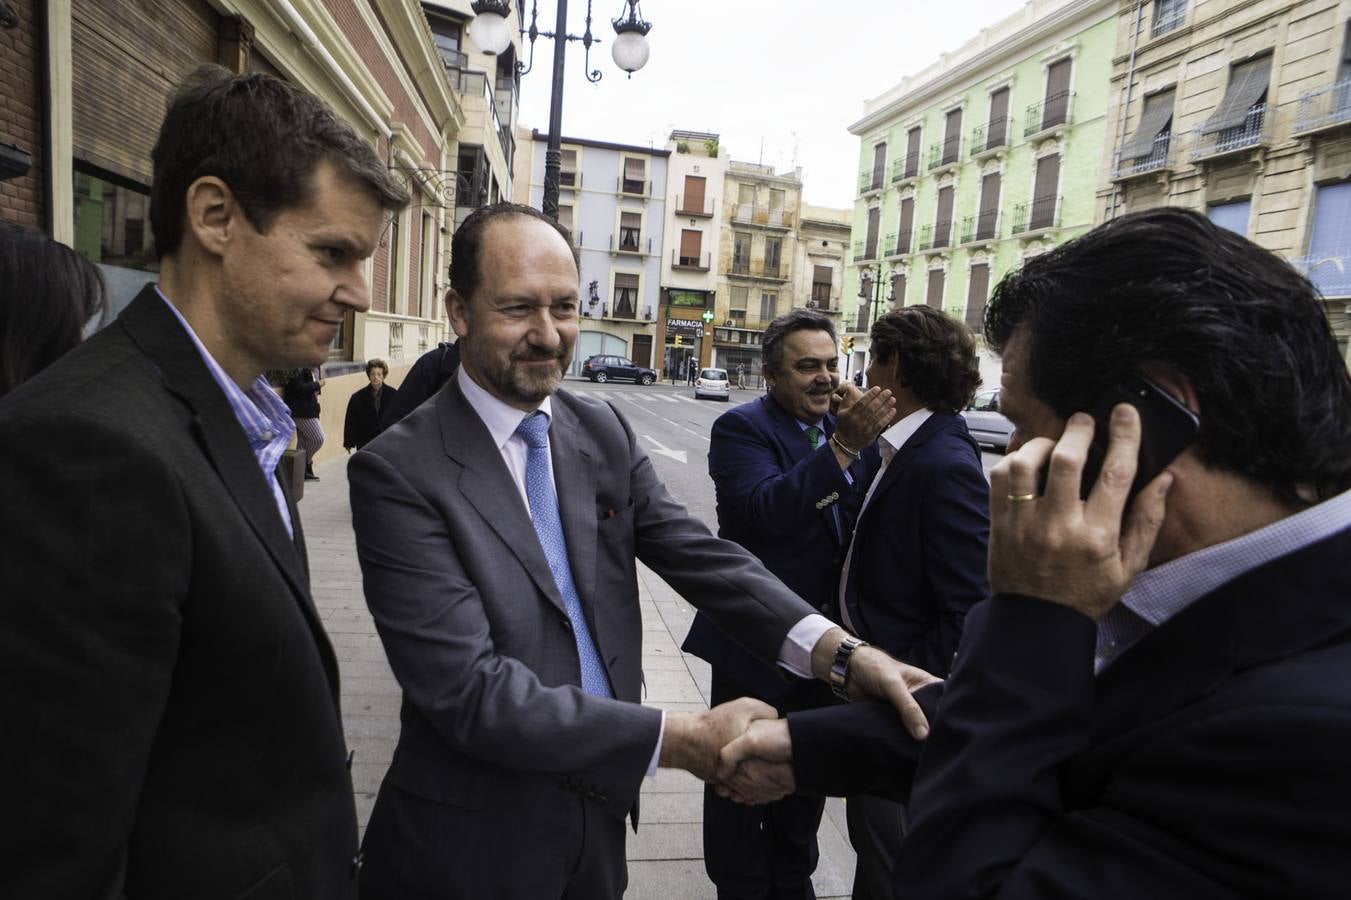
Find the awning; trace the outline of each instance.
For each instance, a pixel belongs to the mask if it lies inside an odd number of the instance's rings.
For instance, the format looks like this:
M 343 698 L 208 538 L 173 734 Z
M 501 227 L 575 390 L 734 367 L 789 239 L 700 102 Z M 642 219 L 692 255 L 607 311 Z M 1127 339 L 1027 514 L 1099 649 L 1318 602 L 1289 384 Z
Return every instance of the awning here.
M 1137 131 L 1121 146 L 1121 160 L 1129 160 L 1147 157 L 1153 152 L 1155 140 L 1169 125 L 1172 119 L 1175 93 L 1173 88 L 1146 97 L 1143 111 Z
M 1230 80 L 1228 90 L 1214 113 L 1202 127 L 1201 132 L 1207 134 L 1242 126 L 1246 120 L 1249 109 L 1261 100 L 1268 88 L 1272 57 L 1268 55 L 1250 61 L 1234 68 Z

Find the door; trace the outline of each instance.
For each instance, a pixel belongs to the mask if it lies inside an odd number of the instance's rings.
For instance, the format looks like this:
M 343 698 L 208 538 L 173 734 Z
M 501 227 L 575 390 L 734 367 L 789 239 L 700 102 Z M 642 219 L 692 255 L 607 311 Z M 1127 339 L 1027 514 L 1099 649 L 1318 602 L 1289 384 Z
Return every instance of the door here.
M 1029 229 L 1033 230 L 1051 227 L 1056 224 L 1057 193 L 1060 165 L 1060 158 L 1058 154 L 1053 154 L 1037 160 L 1033 201 Z
M 977 240 L 988 240 L 996 237 L 998 208 L 1001 184 L 1001 175 L 996 172 L 985 176 L 982 180 L 976 235 Z
M 1049 66 L 1047 75 L 1046 92 L 1041 127 L 1045 129 L 1067 122 L 1069 107 L 1069 89 L 1072 60 L 1063 59 Z
M 652 368 L 651 358 L 652 354 L 652 336 L 644 334 L 633 335 L 632 344 L 633 360 L 638 367 Z
M 1002 146 L 1006 143 L 1006 138 L 1008 131 L 1008 114 L 1010 91 L 1006 86 L 990 95 L 990 112 L 987 127 L 987 137 L 984 149 Z

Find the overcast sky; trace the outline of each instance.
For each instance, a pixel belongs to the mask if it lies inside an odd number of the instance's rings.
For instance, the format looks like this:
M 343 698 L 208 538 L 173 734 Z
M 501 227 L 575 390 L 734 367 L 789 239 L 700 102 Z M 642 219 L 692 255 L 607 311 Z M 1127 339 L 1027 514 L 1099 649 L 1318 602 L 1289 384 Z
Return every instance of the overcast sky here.
M 859 139 L 845 129 L 862 116 L 863 103 L 977 35 L 981 28 L 1011 14 L 1024 4 L 1018 0 L 946 0 L 932 7 L 891 0 L 643 0 L 641 12 L 652 24 L 650 62 L 630 79 L 611 60 L 612 20 L 623 10 L 623 0 L 593 0 L 593 33 L 604 42 L 591 51 L 592 68 L 603 71 L 601 83 L 592 86 L 583 76 L 583 49 L 579 42 L 568 43 L 562 131 L 565 135 L 662 148 L 671 129 L 716 132 L 734 159 L 803 169 L 805 201 L 824 206 L 851 207 L 857 190 Z M 547 132 L 553 42 L 542 38 L 536 44 L 534 67 L 522 82 L 521 124 Z M 573 34 L 584 31 L 585 0 L 570 0 L 569 12 Z M 557 6 L 546 0 L 540 5 L 540 29 L 552 30 Z

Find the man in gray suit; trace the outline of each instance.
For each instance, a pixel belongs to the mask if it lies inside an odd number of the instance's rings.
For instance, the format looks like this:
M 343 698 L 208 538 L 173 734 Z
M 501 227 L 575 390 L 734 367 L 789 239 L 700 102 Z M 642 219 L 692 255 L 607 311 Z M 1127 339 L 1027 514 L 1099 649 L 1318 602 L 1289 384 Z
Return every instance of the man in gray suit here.
M 557 390 L 577 337 L 579 269 L 566 233 L 531 208 L 502 203 L 476 212 L 455 232 L 448 311 L 460 339 L 461 369 L 438 395 L 354 456 L 348 474 L 366 597 L 404 695 L 401 737 L 367 829 L 361 889 L 364 900 L 391 898 L 619 898 L 625 889 L 624 816 L 637 820 L 641 780 L 661 764 L 712 779 L 720 747 L 772 708 L 748 699 L 700 713 L 668 713 L 640 706 L 641 625 L 634 560 L 641 559 L 759 657 L 803 676 L 835 677 L 842 690 L 889 698 L 921 736 L 925 724 L 908 691 L 928 677 L 869 647 L 855 651 L 845 633 L 802 602 L 739 546 L 715 538 L 666 493 L 628 424 L 611 404 Z

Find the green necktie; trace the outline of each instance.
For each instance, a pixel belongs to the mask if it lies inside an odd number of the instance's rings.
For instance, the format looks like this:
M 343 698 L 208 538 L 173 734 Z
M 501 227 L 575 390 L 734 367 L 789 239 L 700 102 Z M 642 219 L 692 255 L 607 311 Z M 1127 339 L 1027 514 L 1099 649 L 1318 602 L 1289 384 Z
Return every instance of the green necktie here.
M 804 431 L 813 449 L 817 449 L 820 445 L 821 439 L 821 429 L 814 425 L 806 428 Z

